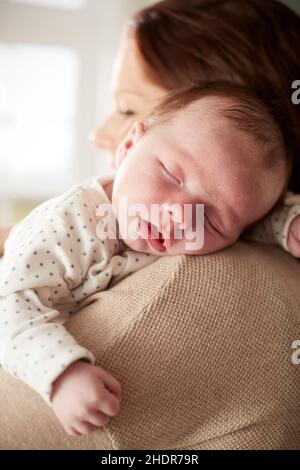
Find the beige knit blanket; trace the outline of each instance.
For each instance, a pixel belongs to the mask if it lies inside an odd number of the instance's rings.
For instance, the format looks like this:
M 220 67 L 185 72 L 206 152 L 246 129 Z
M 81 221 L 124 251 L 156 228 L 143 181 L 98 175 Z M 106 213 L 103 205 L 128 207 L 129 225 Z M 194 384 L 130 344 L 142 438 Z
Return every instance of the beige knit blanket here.
M 142 270 L 130 276 L 112 288 L 95 296 L 92 303 L 71 319 L 67 326 L 76 339 L 90 349 L 98 357 L 98 363 L 122 382 L 122 401 L 120 414 L 112 420 L 109 426 L 90 435 L 74 438 L 64 433 L 51 410 L 35 392 L 0 368 L 0 449 L 300 449 L 300 366 L 292 363 L 292 342 L 300 337 L 300 263 L 279 248 L 260 244 L 240 242 L 233 247 L 213 255 L 196 257 L 188 256 L 164 257 Z

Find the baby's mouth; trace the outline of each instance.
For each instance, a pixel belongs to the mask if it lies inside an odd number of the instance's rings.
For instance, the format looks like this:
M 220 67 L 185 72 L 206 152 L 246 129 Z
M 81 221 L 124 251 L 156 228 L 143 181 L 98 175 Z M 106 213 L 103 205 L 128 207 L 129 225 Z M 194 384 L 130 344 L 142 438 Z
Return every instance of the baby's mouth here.
M 157 227 L 149 222 L 144 220 L 140 217 L 137 218 L 139 219 L 138 226 L 139 233 L 142 237 L 142 238 L 146 239 L 150 245 L 151 246 L 156 250 L 161 252 L 166 250 L 166 246 L 165 248 L 164 244 L 165 241 L 162 233 L 158 231 Z

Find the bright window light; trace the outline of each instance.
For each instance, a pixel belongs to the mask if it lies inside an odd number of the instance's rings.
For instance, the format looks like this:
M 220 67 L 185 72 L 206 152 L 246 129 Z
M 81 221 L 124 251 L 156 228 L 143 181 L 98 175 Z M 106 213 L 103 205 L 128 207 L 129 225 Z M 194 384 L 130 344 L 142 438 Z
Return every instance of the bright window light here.
M 80 9 L 85 7 L 87 3 L 87 0 L 12 0 L 13 3 L 27 4 L 29 5 L 54 8 L 71 9 Z
M 77 86 L 79 70 L 79 62 L 77 54 L 72 50 L 61 47 L 51 47 L 28 45 L 0 45 L 0 132 L 0 171 L 1 177 L 0 196 L 6 196 L 11 194 L 21 197 L 46 197 L 57 192 L 69 185 L 72 180 L 72 169 L 74 165 L 74 158 L 77 91 Z

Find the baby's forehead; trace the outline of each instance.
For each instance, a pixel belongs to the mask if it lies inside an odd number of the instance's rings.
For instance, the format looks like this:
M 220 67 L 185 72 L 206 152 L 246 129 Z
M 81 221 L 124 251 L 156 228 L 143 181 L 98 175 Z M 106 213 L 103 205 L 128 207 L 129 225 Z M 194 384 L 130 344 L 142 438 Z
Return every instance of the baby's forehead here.
M 158 114 L 158 120 L 155 127 L 160 131 L 162 130 L 161 139 L 156 135 L 158 143 L 168 138 L 180 143 L 184 141 L 190 146 L 195 154 L 202 158 L 204 147 L 206 152 L 221 154 L 223 159 L 230 158 L 230 164 L 242 165 L 254 163 L 258 169 L 262 167 L 270 169 L 281 165 L 287 158 L 284 141 L 279 126 L 265 105 L 253 96 L 248 97 L 244 93 L 235 95 L 212 94 L 202 96 L 187 102 L 180 97 L 179 101 L 167 101 Z M 238 155 L 242 154 L 243 158 Z
M 195 137 L 200 139 L 212 135 L 218 136 L 218 134 L 224 134 L 225 129 L 227 133 L 234 133 L 238 130 L 234 121 L 228 118 L 224 112 L 225 109 L 228 109 L 233 106 L 237 109 L 238 103 L 230 98 L 204 97 L 191 103 L 185 107 L 175 111 L 166 117 L 166 119 L 163 118 L 159 126 L 165 127 L 167 131 L 182 138 L 184 138 L 189 132 L 189 130 L 193 132 Z M 244 133 L 247 140 L 254 140 L 254 136 Z
M 180 165 L 190 181 L 198 181 L 203 176 L 205 184 L 210 179 L 209 184 L 217 189 L 222 180 L 229 191 L 233 185 L 239 189 L 241 199 L 249 197 L 257 188 L 257 183 L 261 180 L 265 180 L 266 171 L 264 163 L 266 152 L 251 136 L 232 127 L 231 123 L 227 124 L 227 119 L 209 119 L 205 116 L 200 116 L 201 120 L 190 119 L 176 120 L 172 123 L 168 123 L 169 129 L 167 135 L 162 135 L 159 146 L 160 152 L 168 161 Z M 212 107 L 209 102 L 209 110 Z
M 167 122 L 167 129 L 174 139 L 178 138 L 188 140 L 194 144 L 206 142 L 210 147 L 211 151 L 221 143 L 229 153 L 235 148 L 243 153 L 244 157 L 253 161 L 258 165 L 260 164 L 264 165 L 267 155 L 271 155 L 276 147 L 283 147 L 281 139 L 275 126 L 267 117 L 260 114 L 260 110 L 243 108 L 240 102 L 233 97 L 220 97 L 210 96 L 199 99 L 174 113 Z
M 180 118 L 184 116 L 194 117 L 203 120 L 210 118 L 218 120 L 224 118 L 224 109 L 229 108 L 235 107 L 237 110 L 242 104 L 238 99 L 233 96 L 211 96 L 204 96 L 200 98 L 195 100 L 189 104 L 182 108 L 177 111 L 177 118 Z
M 219 101 L 214 97 L 205 97 L 176 112 L 168 119 L 162 123 L 170 137 L 176 142 L 186 142 L 187 145 L 193 145 L 195 151 L 198 144 L 202 149 L 204 143 L 213 147 L 217 147 L 222 144 L 231 151 L 232 147 L 238 143 L 245 149 L 249 148 L 251 150 L 259 145 L 256 138 L 248 132 L 243 131 L 237 127 L 233 121 L 224 115 L 222 106 L 226 104 L 232 104 L 232 101 L 227 100 Z

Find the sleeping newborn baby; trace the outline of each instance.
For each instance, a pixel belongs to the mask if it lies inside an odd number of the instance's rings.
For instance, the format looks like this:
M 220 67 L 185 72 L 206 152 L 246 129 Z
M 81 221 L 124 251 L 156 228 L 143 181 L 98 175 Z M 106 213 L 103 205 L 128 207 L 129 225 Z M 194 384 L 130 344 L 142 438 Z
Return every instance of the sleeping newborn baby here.
M 96 367 L 93 354 L 75 341 L 63 325 L 69 317 L 88 303 L 88 296 L 113 285 L 127 275 L 153 262 L 160 256 L 183 254 L 208 254 L 232 245 L 246 229 L 264 217 L 284 194 L 289 171 L 289 162 L 280 129 L 268 109 L 252 94 L 236 86 L 222 84 L 208 87 L 193 86 L 168 97 L 146 121 L 136 123 L 118 150 L 117 159 L 118 169 L 114 181 L 94 178 L 72 188 L 64 194 L 42 204 L 13 229 L 6 244 L 0 284 L 0 363 L 8 371 L 28 384 L 39 393 L 51 407 L 67 433 L 74 435 L 86 434 L 106 424 L 118 413 L 120 405 L 120 383 L 101 367 Z

